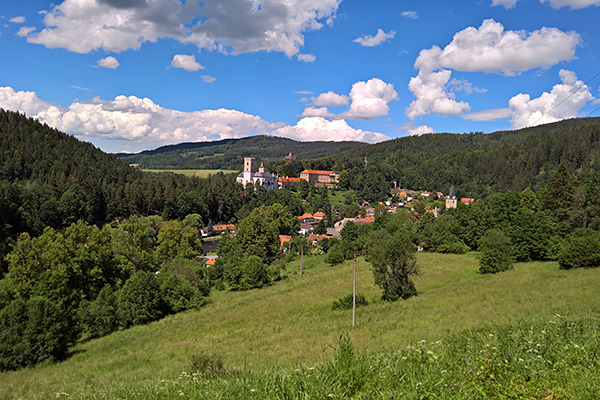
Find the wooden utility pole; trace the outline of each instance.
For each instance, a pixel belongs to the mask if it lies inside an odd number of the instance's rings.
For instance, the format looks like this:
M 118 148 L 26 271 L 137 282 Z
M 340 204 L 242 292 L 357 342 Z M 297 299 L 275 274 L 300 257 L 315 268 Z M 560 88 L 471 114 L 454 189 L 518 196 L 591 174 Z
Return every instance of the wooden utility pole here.
M 355 252 L 354 257 L 354 262 L 353 283 L 353 305 L 352 320 L 352 324 L 353 328 L 355 326 L 356 314 L 356 262 L 357 256 Z
M 303 254 L 303 243 L 301 240 L 300 244 L 301 248 L 301 263 L 300 276 L 304 275 L 303 274 L 304 257 Z

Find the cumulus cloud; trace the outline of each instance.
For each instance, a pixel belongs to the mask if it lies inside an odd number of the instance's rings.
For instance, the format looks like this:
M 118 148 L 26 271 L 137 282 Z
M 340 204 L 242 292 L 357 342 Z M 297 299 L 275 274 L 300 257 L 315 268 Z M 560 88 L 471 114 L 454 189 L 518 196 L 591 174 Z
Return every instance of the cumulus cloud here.
M 44 29 L 27 37 L 29 42 L 41 44 L 50 48 L 64 48 L 72 52 L 85 53 L 98 49 L 116 52 L 132 49 L 139 49 L 143 42 L 154 42 L 160 38 L 169 38 L 185 43 L 193 43 L 200 49 L 216 50 L 235 54 L 260 51 L 272 51 L 283 52 L 289 57 L 297 55 L 304 44 L 304 32 L 320 29 L 324 23 L 332 22 L 341 0 L 271 0 L 258 3 L 252 0 L 232 0 L 225 2 L 218 0 L 191 1 L 173 0 L 65 0 L 44 13 Z M 302 54 L 299 58 L 309 62 L 311 56 Z
M 300 116 L 301 117 L 318 117 L 329 118 L 334 116 L 334 114 L 330 112 L 328 108 L 326 107 L 307 107 L 304 111 Z
M 211 83 L 217 80 L 213 77 L 208 75 L 202 75 L 202 77 L 203 81 L 207 83 Z
M 354 42 L 358 43 L 365 47 L 372 47 L 377 46 L 386 41 L 395 37 L 395 31 L 390 31 L 389 33 L 385 33 L 382 29 L 378 29 L 376 36 L 365 35 L 354 40 Z
M 600 0 L 540 0 L 541 3 L 550 3 L 553 8 L 569 7 L 572 9 L 579 9 L 588 7 L 593 6 L 600 6 Z
M 316 97 L 311 97 L 312 104 L 316 106 L 336 106 L 347 105 L 349 100 L 348 96 L 344 95 L 339 95 L 331 91 L 326 93 L 322 93 Z
M 342 120 L 330 121 L 321 117 L 304 117 L 294 126 L 285 126 L 274 131 L 272 135 L 289 137 L 297 140 L 306 141 L 324 140 L 327 141 L 345 141 L 349 140 L 373 143 L 391 139 L 387 136 L 376 132 L 364 131 L 360 129 L 355 129 L 349 126 L 346 121 Z
M 421 125 L 423 126 L 413 127 L 407 129 L 407 134 L 410 136 L 419 136 L 425 134 L 430 134 L 435 133 L 433 129 L 433 128 L 430 127 L 426 125 Z
M 416 11 L 412 11 L 408 10 L 401 13 L 402 16 L 413 19 L 417 19 L 418 18 L 418 14 Z
M 25 17 L 23 16 L 16 16 L 18 17 L 11 18 L 9 21 L 13 23 L 20 24 L 24 23 L 25 21 Z
M 308 107 L 301 116 L 315 116 L 326 117 L 334 119 L 357 119 L 370 120 L 389 114 L 389 103 L 393 100 L 397 100 L 398 96 L 394 88 L 393 84 L 387 83 L 377 78 L 373 78 L 367 81 L 361 81 L 354 83 L 349 95 L 340 95 L 330 91 L 311 98 L 312 106 L 319 106 L 323 108 L 312 107 Z M 341 105 L 348 105 L 348 109 L 338 114 L 331 113 L 325 107 L 343 106 Z
M 312 62 L 313 62 L 317 59 L 316 58 L 314 55 L 308 54 L 297 54 L 297 56 L 298 60 L 309 63 Z
M 508 76 L 536 68 L 547 68 L 563 61 L 569 61 L 575 58 L 575 48 L 580 44 L 580 36 L 575 32 L 563 32 L 558 29 L 545 27 L 533 32 L 517 31 L 505 31 L 503 25 L 491 19 L 484 21 L 479 28 L 469 27 L 455 34 L 452 41 L 443 49 L 437 46 L 422 50 L 415 62 L 415 66 L 419 71 L 418 75 L 410 80 L 409 88 L 416 98 L 407 109 L 406 114 L 413 119 L 431 112 L 447 114 L 459 114 L 470 110 L 469 103 L 456 101 L 454 94 L 449 92 L 448 87 L 452 71 L 499 73 Z
M 180 68 L 185 70 L 189 72 L 194 72 L 205 68 L 197 62 L 194 55 L 177 54 L 173 58 L 171 62 L 171 67 L 176 68 Z
M 18 36 L 23 37 L 27 37 L 31 32 L 35 31 L 35 27 L 21 27 L 17 33 L 15 34 Z
M 538 98 L 531 99 L 529 94 L 519 94 L 511 98 L 509 102 L 509 107 L 511 111 L 511 121 L 513 128 L 518 129 L 519 128 L 558 121 L 563 119 L 576 117 L 581 109 L 590 101 L 594 99 L 588 88 L 583 81 L 578 80 L 574 72 L 562 69 L 559 73 L 562 83 L 555 85 L 549 93 L 545 92 Z
M 104 100 L 97 98 L 82 102 L 75 102 L 67 107 L 59 107 L 39 99 L 34 92 L 16 91 L 10 87 L 0 87 L 0 108 L 22 112 L 60 130 L 92 142 L 110 140 L 119 142 L 124 149 L 139 150 L 188 141 L 202 141 L 244 137 L 255 134 L 269 134 L 303 140 L 354 140 L 374 142 L 389 139 L 383 134 L 353 129 L 344 121 L 331 122 L 320 118 L 304 118 L 294 126 L 266 121 L 258 116 L 234 110 L 222 109 L 185 112 L 164 108 L 147 98 L 139 98 L 135 96 L 118 96 L 113 100 Z
M 503 6 L 507 9 L 511 9 L 515 7 L 516 3 L 520 0 L 493 0 L 492 2 L 492 6 Z
M 98 66 L 105 68 L 111 69 L 115 69 L 119 67 L 120 64 L 116 58 L 111 56 L 98 60 Z
M 456 92 L 459 91 L 463 91 L 468 94 L 477 93 L 486 93 L 488 89 L 484 89 L 475 87 L 469 82 L 463 79 L 452 79 L 448 84 L 449 89 Z

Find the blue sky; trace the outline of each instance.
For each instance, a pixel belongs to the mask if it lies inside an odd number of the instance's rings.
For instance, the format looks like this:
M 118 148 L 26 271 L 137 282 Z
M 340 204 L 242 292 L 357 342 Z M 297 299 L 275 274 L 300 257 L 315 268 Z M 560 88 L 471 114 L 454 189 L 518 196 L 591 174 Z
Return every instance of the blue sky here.
M 59 0 L 55 3 L 39 0 L 6 0 L 0 6 L 0 107 L 26 114 L 110 152 L 138 151 L 168 144 L 264 134 L 288 137 L 299 140 L 356 140 L 372 142 L 416 134 L 514 129 L 574 117 L 599 116 L 600 99 L 600 0 L 468 0 L 462 1 L 340 0 Z

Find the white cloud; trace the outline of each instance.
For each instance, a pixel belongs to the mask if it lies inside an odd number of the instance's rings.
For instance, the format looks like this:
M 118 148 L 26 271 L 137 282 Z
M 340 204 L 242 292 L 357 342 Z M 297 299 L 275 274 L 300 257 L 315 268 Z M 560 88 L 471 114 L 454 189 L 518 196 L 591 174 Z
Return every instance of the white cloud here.
M 348 96 L 344 95 L 339 95 L 331 91 L 319 94 L 320 95 L 316 97 L 311 97 L 312 104 L 316 106 L 336 106 L 347 105 L 349 100 Z
M 394 88 L 393 84 L 387 83 L 377 78 L 373 78 L 365 82 L 360 81 L 353 84 L 349 97 L 351 102 L 348 110 L 339 115 L 340 118 L 349 119 L 358 119 L 371 120 L 390 113 L 388 104 L 393 100 L 397 100 L 398 96 Z
M 163 145 L 191 141 L 202 141 L 244 137 L 255 134 L 270 134 L 278 136 L 285 136 L 300 140 L 355 140 L 372 142 L 390 139 L 383 134 L 353 129 L 344 121 L 328 121 L 322 118 L 303 118 L 294 127 L 281 123 L 272 123 L 264 120 L 258 116 L 234 110 L 222 109 L 185 112 L 164 108 L 147 98 L 139 98 L 135 96 L 118 96 L 113 100 L 109 101 L 98 98 L 83 102 L 75 102 L 67 107 L 58 107 L 38 98 L 34 92 L 16 91 L 9 87 L 0 87 L 0 108 L 22 112 L 60 130 L 92 142 L 108 140 L 117 141 L 125 148 L 132 150 L 153 148 Z
M 177 54 L 173 58 L 171 62 L 171 67 L 177 68 L 181 68 L 189 72 L 194 72 L 205 68 L 197 62 L 194 55 Z
M 491 121 L 499 119 L 509 118 L 511 116 L 511 112 L 510 108 L 501 108 L 497 109 L 485 110 L 462 115 L 460 116 L 464 119 L 474 121 Z
M 167 0 L 155 1 L 133 0 L 65 0 L 44 13 L 44 28 L 39 32 L 28 37 L 28 41 L 52 48 L 65 48 L 71 52 L 86 53 L 98 49 L 116 52 L 132 49 L 139 49 L 143 42 L 154 42 L 161 38 L 169 38 L 185 43 L 193 43 L 201 49 L 216 50 L 235 54 L 260 51 L 272 51 L 283 52 L 289 57 L 295 56 L 304 44 L 304 32 L 321 29 L 323 22 L 331 23 L 341 0 L 276 0 L 264 1 L 259 4 L 252 0 L 206 0 L 201 3 L 197 1 Z
M 213 77 L 208 75 L 202 75 L 203 81 L 207 83 L 211 83 L 217 80 Z
M 310 91 L 296 91 L 294 92 L 295 94 L 310 95 L 314 94 L 314 92 Z
M 318 117 L 329 118 L 335 116 L 328 109 L 327 107 L 307 107 L 304 111 L 300 116 L 301 117 Z
M 463 91 L 468 94 L 477 93 L 486 93 L 488 89 L 476 88 L 478 87 L 473 87 L 471 83 L 463 79 L 453 79 L 448 83 L 448 87 L 455 92 L 459 91 Z
M 327 109 L 312 107 L 308 107 L 301 116 L 315 116 L 326 117 L 334 119 L 357 119 L 370 120 L 389 114 L 389 108 L 388 104 L 393 100 L 397 100 L 398 96 L 394 88 L 393 84 L 387 83 L 377 78 L 373 78 L 365 82 L 361 81 L 354 83 L 349 95 L 340 95 L 330 91 L 311 98 L 312 106 L 330 107 L 346 105 L 350 102 L 347 110 L 339 114 L 332 114 Z
M 395 35 L 395 31 L 390 31 L 389 33 L 385 33 L 382 29 L 378 29 L 376 36 L 365 35 L 354 40 L 354 42 L 358 43 L 365 47 L 372 47 L 377 46 L 389 39 L 393 39 Z
M 422 50 L 415 62 L 415 68 L 419 69 L 418 75 L 410 80 L 409 88 L 416 98 L 406 110 L 406 115 L 413 119 L 431 112 L 446 114 L 459 114 L 470 110 L 469 103 L 462 101 L 456 101 L 453 93 L 449 93 L 449 84 L 452 71 L 499 73 L 509 76 L 535 68 L 546 68 L 563 61 L 569 61 L 575 58 L 575 48 L 580 44 L 580 36 L 575 32 L 566 33 L 554 28 L 545 28 L 529 33 L 522 31 L 505 31 L 503 25 L 493 20 L 489 19 L 484 21 L 479 28 L 469 27 L 455 34 L 452 41 L 443 49 L 437 46 Z M 464 85 L 463 90 L 475 90 Z
M 415 63 L 415 67 L 422 70 L 433 71 L 444 68 L 460 71 L 498 73 L 509 75 L 539 67 L 549 67 L 563 61 L 569 61 L 575 58 L 575 48 L 580 42 L 580 36 L 575 32 L 563 32 L 556 28 L 545 28 L 529 33 L 522 31 L 505 31 L 503 25 L 491 19 L 484 21 L 479 28 L 469 27 L 455 34 L 453 40 L 443 50 L 436 46 L 429 49 L 422 50 Z
M 417 19 L 418 18 L 418 14 L 416 11 L 412 11 L 408 10 L 401 13 L 402 16 L 413 19 Z
M 120 64 L 116 58 L 111 56 L 98 60 L 98 66 L 105 68 L 111 69 L 115 69 L 119 67 Z
M 407 134 L 410 136 L 419 136 L 425 134 L 430 134 L 435 133 L 433 129 L 433 128 L 430 127 L 426 125 L 421 125 L 423 126 L 414 127 L 407 129 Z
M 23 16 L 16 16 L 18 17 L 11 18 L 9 21 L 13 23 L 21 24 L 25 22 L 25 17 Z
M 515 7 L 516 3 L 520 0 L 492 0 L 492 6 L 503 6 L 507 9 L 511 9 Z
M 27 37 L 31 32 L 35 31 L 35 27 L 21 27 L 19 31 L 15 34 L 18 36 L 23 37 Z
M 409 83 L 409 89 L 414 95 L 416 99 L 407 107 L 406 112 L 407 117 L 413 119 L 431 112 L 435 113 L 456 115 L 470 111 L 470 106 L 467 102 L 455 100 L 454 93 L 447 91 L 447 85 L 451 76 L 451 70 L 442 70 L 435 72 L 429 72 L 419 71 L 419 74 L 411 79 Z
M 579 9 L 592 6 L 600 6 L 600 0 L 540 0 L 541 3 L 550 3 L 552 7 L 556 8 L 567 7 L 567 6 L 573 9 Z
M 586 104 L 594 99 L 588 88 L 583 81 L 578 80 L 574 72 L 562 69 L 559 73 L 562 83 L 554 86 L 550 93 L 545 92 L 539 97 L 532 100 L 528 94 L 519 94 L 510 99 L 509 103 L 509 107 L 511 111 L 511 121 L 513 128 L 518 129 L 524 127 L 553 122 L 564 119 L 577 117 L 578 113 Z
M 313 62 L 317 59 L 316 58 L 314 55 L 308 54 L 297 54 L 297 56 L 298 60 L 309 63 L 312 62 Z
M 307 117 L 302 119 L 294 126 L 286 126 L 278 129 L 273 132 L 273 136 L 284 136 L 303 141 L 314 141 L 318 140 L 331 141 L 345 141 L 349 140 L 373 143 L 391 139 L 387 136 L 379 133 L 355 129 L 349 126 L 346 121 L 342 120 L 330 121 L 321 117 Z

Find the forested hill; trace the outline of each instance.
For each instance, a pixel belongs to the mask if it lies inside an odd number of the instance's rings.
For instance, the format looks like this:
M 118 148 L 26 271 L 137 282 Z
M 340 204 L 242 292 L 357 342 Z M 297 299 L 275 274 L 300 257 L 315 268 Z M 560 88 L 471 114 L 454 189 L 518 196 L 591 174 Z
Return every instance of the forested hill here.
M 207 179 L 191 178 L 172 174 L 148 175 L 118 159 L 114 155 L 106 154 L 94 146 L 17 113 L 0 110 L 0 272 L 4 266 L 4 256 L 17 235 L 24 231 L 38 236 L 47 227 L 62 229 L 79 220 L 94 224 L 101 224 L 134 215 L 161 215 L 167 219 L 181 219 L 191 213 L 200 214 L 204 223 L 230 221 L 241 207 L 243 202 L 240 188 L 233 175 L 216 174 Z
M 301 142 L 286 138 L 260 135 L 237 139 L 227 139 L 210 142 L 186 143 L 161 147 L 156 149 L 135 154 L 116 154 L 119 158 L 130 164 L 138 164 L 141 168 L 172 169 L 213 169 L 236 170 L 241 168 L 244 157 L 254 157 L 266 162 L 275 162 L 281 160 L 290 152 L 299 160 L 337 155 L 342 152 L 365 146 L 365 143 L 348 141 L 340 142 L 325 141 Z
M 476 133 L 455 134 L 445 133 L 400 138 L 351 150 L 334 157 L 328 157 L 310 161 L 321 168 L 343 171 L 340 180 L 341 187 L 353 189 L 369 201 L 383 198 L 395 181 L 399 186 L 410 189 L 447 192 L 452 183 L 463 197 L 484 197 L 493 193 L 524 189 L 530 187 L 536 191 L 543 188 L 552 172 L 563 162 L 572 173 L 600 172 L 600 117 L 567 120 L 514 131 L 495 132 L 490 134 Z

